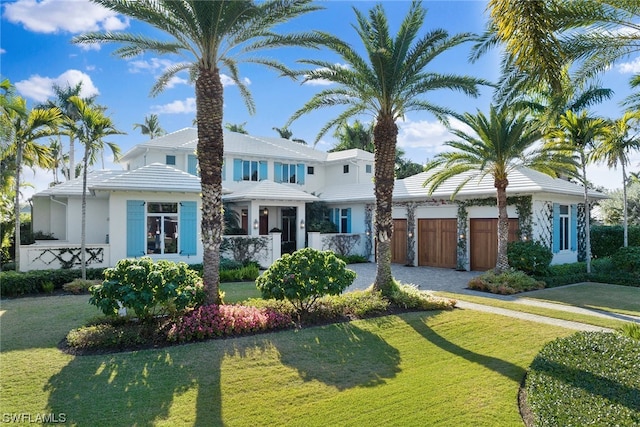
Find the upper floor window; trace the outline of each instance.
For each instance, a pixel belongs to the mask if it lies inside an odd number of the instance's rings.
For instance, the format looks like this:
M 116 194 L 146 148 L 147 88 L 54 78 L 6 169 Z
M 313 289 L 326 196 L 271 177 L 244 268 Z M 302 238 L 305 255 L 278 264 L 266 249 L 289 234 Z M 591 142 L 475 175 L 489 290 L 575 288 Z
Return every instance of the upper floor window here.
M 372 165 L 368 164 L 365 167 L 365 172 L 369 174 L 372 173 Z
M 274 165 L 274 170 L 275 182 L 282 183 L 289 183 L 304 184 L 305 180 L 305 171 L 306 169 L 304 164 L 292 164 L 275 162 Z
M 174 155 L 166 155 L 166 164 L 169 165 L 176 165 L 176 156 Z
M 314 175 L 314 167 L 312 166 L 308 166 L 307 169 L 307 174 L 310 175 Z
M 349 173 L 349 165 L 347 164 L 348 165 L 343 165 L 343 173 Z
M 267 179 L 267 161 L 253 161 L 238 159 L 234 159 L 234 181 L 258 181 Z

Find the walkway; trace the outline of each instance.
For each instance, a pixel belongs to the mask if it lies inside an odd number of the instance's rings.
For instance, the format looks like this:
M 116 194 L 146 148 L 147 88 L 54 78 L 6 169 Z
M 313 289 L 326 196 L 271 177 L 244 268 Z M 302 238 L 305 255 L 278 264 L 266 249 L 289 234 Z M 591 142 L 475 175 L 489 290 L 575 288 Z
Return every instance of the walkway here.
M 541 301 L 510 295 L 499 295 L 467 289 L 467 283 L 472 278 L 482 273 L 480 272 L 457 271 L 450 269 L 423 267 L 409 267 L 392 263 L 392 274 L 394 278 L 405 284 L 413 284 L 422 290 L 443 291 L 495 299 L 574 313 L 619 320 L 640 322 L 640 318 L 631 316 Z M 577 330 L 592 331 L 612 331 L 609 329 L 576 322 L 563 320 L 480 304 L 462 301 L 458 301 L 457 307 L 463 309 L 470 309 L 488 312 Z M 356 272 L 357 276 L 354 282 L 346 291 L 349 291 L 368 288 L 374 281 L 376 273 L 376 263 L 363 263 L 361 264 L 351 264 L 347 267 Z

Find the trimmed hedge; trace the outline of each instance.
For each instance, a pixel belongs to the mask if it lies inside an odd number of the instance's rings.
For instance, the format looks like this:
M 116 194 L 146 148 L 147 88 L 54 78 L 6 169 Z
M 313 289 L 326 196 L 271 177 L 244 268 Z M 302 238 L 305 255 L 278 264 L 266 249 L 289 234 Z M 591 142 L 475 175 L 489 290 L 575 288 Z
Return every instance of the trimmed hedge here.
M 640 346 L 637 340 L 615 333 L 591 332 L 579 332 L 571 336 L 555 340 L 545 345 L 532 363 L 525 382 L 528 405 L 532 413 L 535 426 L 584 426 L 588 425 L 609 426 L 640 426 L 640 377 L 637 370 L 640 365 Z
M 24 272 L 6 271 L 0 272 L 0 295 L 3 297 L 14 297 L 24 295 L 41 293 L 48 282 L 52 283 L 55 289 L 62 289 L 63 285 L 81 277 L 81 269 L 60 269 L 58 270 L 36 270 L 28 272 Z M 88 280 L 102 280 L 104 268 L 94 269 L 86 269 L 86 276 Z
M 593 258 L 601 258 L 610 256 L 623 246 L 623 226 L 618 225 L 614 226 L 591 226 L 591 250 Z M 628 246 L 640 246 L 640 226 L 628 226 Z

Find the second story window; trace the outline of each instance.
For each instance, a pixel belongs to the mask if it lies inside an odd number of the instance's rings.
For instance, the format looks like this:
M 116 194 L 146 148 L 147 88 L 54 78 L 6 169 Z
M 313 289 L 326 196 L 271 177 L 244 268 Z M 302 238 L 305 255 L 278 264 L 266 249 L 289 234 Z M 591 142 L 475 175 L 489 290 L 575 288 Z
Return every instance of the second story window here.
M 306 169 L 304 164 L 295 164 L 283 163 L 276 162 L 274 165 L 274 170 L 275 182 L 282 183 L 294 183 L 302 185 L 305 181 L 305 171 Z
M 366 165 L 365 166 L 365 172 L 368 174 L 372 173 L 372 165 L 368 164 Z
M 175 166 L 176 164 L 176 156 L 174 155 L 166 155 L 166 163 L 167 165 L 171 165 Z
M 234 181 L 259 181 L 267 179 L 267 161 L 253 161 L 238 159 L 234 159 Z
M 347 164 L 348 165 L 344 165 L 343 168 L 343 173 L 349 173 L 349 165 Z

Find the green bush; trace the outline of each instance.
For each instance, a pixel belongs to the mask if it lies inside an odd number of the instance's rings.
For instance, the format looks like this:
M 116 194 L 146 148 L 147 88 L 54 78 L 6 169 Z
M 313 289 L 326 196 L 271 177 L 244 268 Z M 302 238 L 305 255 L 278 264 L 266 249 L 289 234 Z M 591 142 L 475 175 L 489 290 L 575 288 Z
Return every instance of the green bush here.
M 595 258 L 607 257 L 613 255 L 619 248 L 623 247 L 623 226 L 618 225 L 614 226 L 591 226 L 591 246 L 592 256 Z M 628 246 L 640 246 L 640 226 L 628 226 Z
M 369 262 L 367 258 L 361 255 L 349 255 L 343 256 L 345 255 L 336 254 L 337 257 L 342 260 L 347 264 L 363 263 L 367 263 Z
M 224 282 L 254 281 L 260 274 L 259 269 L 256 265 L 249 265 L 238 269 L 226 270 L 220 270 L 220 281 Z
M 513 268 L 524 272 L 532 276 L 540 276 L 546 274 L 553 257 L 553 253 L 548 247 L 537 242 L 530 241 L 516 241 L 508 243 L 507 253 L 509 265 Z
M 256 284 L 265 299 L 273 298 L 280 300 L 285 299 L 290 301 L 294 306 L 299 314 L 307 312 L 317 299 L 325 295 L 338 295 L 351 284 L 356 276 L 355 272 L 346 268 L 346 264 L 335 256 L 332 251 L 320 251 L 310 248 L 305 248 L 290 254 L 285 254 L 273 263 L 269 269 L 256 279 Z
M 13 297 L 31 294 L 36 294 L 41 292 L 45 283 L 49 282 L 53 283 L 55 289 L 62 289 L 63 285 L 81 277 L 81 269 L 60 269 L 58 270 L 35 270 L 27 272 L 4 271 L 0 273 L 0 294 L 3 297 Z M 100 268 L 93 268 L 91 269 L 86 269 L 86 275 L 88 280 L 102 280 L 104 269 Z
M 631 273 L 636 273 L 640 271 L 640 246 L 630 246 L 628 247 L 619 249 L 611 256 L 611 260 L 614 266 L 617 270 L 626 272 Z
M 49 281 L 47 281 L 42 284 L 42 291 L 45 293 L 53 293 L 55 289 L 53 282 Z
M 177 263 L 161 260 L 154 263 L 150 257 L 143 257 L 138 259 L 128 259 L 120 260 L 115 267 L 105 270 L 105 279 L 103 283 L 90 288 L 91 295 L 90 303 L 96 306 L 106 315 L 116 315 L 121 306 L 134 311 L 138 318 L 147 321 L 159 314 L 166 314 L 173 311 L 182 312 L 187 308 L 196 306 L 204 300 L 204 293 L 200 277 L 195 271 L 189 269 L 186 263 Z
M 476 290 L 485 291 L 493 293 L 507 295 L 533 290 L 544 289 L 545 283 L 534 278 L 521 271 L 511 270 L 496 274 L 492 269 L 480 275 L 475 277 L 469 281 L 468 288 Z
M 74 280 L 71 282 L 67 283 L 62 286 L 62 288 L 65 292 L 69 292 L 74 294 L 78 294 L 88 292 L 89 288 L 100 283 L 100 281 L 90 280 L 83 280 L 79 278 Z
M 532 363 L 526 378 L 525 385 L 528 405 L 534 417 L 534 426 L 584 426 L 588 425 L 609 426 L 640 426 L 640 377 L 637 370 L 640 365 L 640 347 L 637 341 L 619 334 L 596 332 L 579 332 L 571 336 L 555 340 L 544 346 Z
M 71 330 L 67 335 L 66 340 L 67 345 L 76 351 L 99 350 L 122 350 L 136 348 L 146 345 L 163 342 L 165 333 L 159 323 L 155 323 L 151 324 L 136 322 L 129 318 L 103 318 L 94 320 L 82 327 Z
M 640 323 L 630 322 L 625 324 L 619 329 L 619 332 L 623 335 L 633 339 L 638 340 L 640 341 Z
M 391 299 L 395 305 L 406 309 L 419 310 L 436 310 L 453 309 L 457 302 L 456 300 L 436 297 L 425 291 L 420 290 L 414 285 L 402 284 L 394 280 L 391 295 Z

